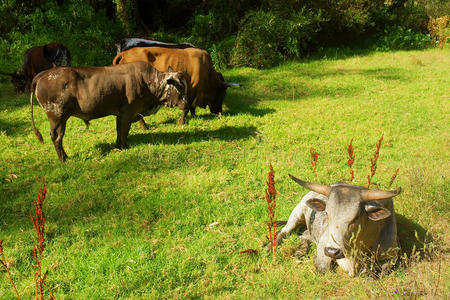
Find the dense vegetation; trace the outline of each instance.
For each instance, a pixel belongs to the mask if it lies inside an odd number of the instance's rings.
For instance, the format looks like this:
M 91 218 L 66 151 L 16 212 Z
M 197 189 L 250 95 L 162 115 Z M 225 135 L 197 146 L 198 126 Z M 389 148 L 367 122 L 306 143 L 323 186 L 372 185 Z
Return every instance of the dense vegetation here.
M 413 1 L 409 0 L 310 0 L 235 0 L 227 1 L 217 0 L 207 1 L 195 0 L 155 1 L 133 0 L 13 0 L 0 2 L 0 61 L 1 71 L 15 71 L 21 63 L 25 50 L 32 46 L 57 40 L 68 46 L 74 57 L 74 65 L 104 65 L 110 63 L 115 53 L 115 44 L 121 37 L 134 36 L 174 42 L 189 41 L 202 48 L 209 50 L 217 67 L 222 68 L 232 66 L 271 67 L 289 59 L 305 57 L 323 47 L 351 45 L 382 50 L 411 49 L 431 46 L 427 23 L 430 17 L 441 17 L 450 13 L 450 1 L 428 0 Z

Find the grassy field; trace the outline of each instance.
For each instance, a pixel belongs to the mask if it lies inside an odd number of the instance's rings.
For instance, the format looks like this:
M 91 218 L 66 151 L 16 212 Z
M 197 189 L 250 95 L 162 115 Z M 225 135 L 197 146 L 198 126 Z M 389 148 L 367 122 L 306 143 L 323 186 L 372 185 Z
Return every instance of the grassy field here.
M 0 238 L 14 279 L 23 298 L 34 298 L 34 261 L 32 251 L 36 239 L 29 215 L 45 175 L 48 192 L 44 205 L 47 229 L 43 265 L 49 271 L 47 280 L 57 299 L 177 298 L 240 299 L 303 299 L 318 298 L 371 299 L 390 298 L 397 288 L 399 295 L 406 291 L 407 298 L 442 299 L 450 297 L 449 170 L 450 50 L 434 50 L 356 55 L 342 59 L 337 56 L 303 62 L 292 62 L 269 70 L 235 69 L 224 71 L 225 79 L 243 84 L 241 89 L 229 89 L 225 100 L 224 117 L 218 119 L 199 108 L 197 118 L 189 118 L 186 126 L 175 125 L 181 111 L 167 108 L 146 119 L 151 129 L 145 132 L 133 124 L 129 138 L 130 149 L 124 151 L 114 150 L 115 122 L 113 116 L 93 121 L 88 131 L 81 120 L 73 118 L 68 121 L 64 144 L 69 159 L 64 165 L 59 162 L 49 135 L 49 123 L 43 110 L 36 104 L 34 117 L 37 126 L 44 135 L 45 145 L 40 144 L 32 132 L 29 111 L 29 95 L 14 96 L 10 83 L 0 84 Z M 310 147 L 320 153 L 317 169 L 317 181 L 329 184 L 349 177 L 346 147 L 352 137 L 356 154 L 356 184 L 365 185 L 376 143 L 383 133 L 384 137 L 375 182 L 384 189 L 395 169 L 401 169 L 393 187 L 401 186 L 404 192 L 394 200 L 399 226 L 399 238 L 405 258 L 396 270 L 379 280 L 366 275 L 351 279 L 340 270 L 320 276 L 313 266 L 314 247 L 300 264 L 293 255 L 300 240 L 294 233 L 277 249 L 276 261 L 271 262 L 263 246 L 266 242 L 267 206 L 264 193 L 270 163 L 274 166 L 277 195 L 277 220 L 285 220 L 306 191 L 287 177 L 288 172 L 306 180 L 315 181 L 310 162 Z M 4 270 L 0 274 L 0 299 L 15 299 Z M 257 255 L 239 254 L 244 249 L 257 249 Z M 410 256 L 414 246 L 421 256 Z

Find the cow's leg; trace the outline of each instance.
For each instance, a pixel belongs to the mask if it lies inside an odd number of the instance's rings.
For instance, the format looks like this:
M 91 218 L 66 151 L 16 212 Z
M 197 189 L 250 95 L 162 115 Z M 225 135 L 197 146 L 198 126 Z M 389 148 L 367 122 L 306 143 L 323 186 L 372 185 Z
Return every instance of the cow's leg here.
M 122 117 L 120 116 L 116 116 L 116 133 L 117 135 L 115 148 L 120 148 L 121 144 L 121 129 Z
M 298 249 L 296 250 L 295 255 L 297 258 L 297 259 L 301 260 L 309 251 L 311 244 L 311 238 L 309 234 L 309 230 L 307 228 L 302 235 L 300 237 L 300 245 Z
M 139 122 L 138 120 L 140 127 L 144 130 L 148 130 L 149 128 L 147 124 L 145 122 L 143 117 L 139 115 L 138 118 L 139 118 Z
M 189 109 L 190 112 L 192 117 L 195 117 L 196 116 L 195 112 L 196 108 L 195 106 L 191 106 Z
M 184 125 L 186 121 L 186 117 L 189 111 L 189 108 L 185 107 L 187 108 L 185 108 L 182 110 L 182 114 L 179 120 L 178 125 Z
M 118 148 L 123 149 L 124 149 L 128 148 L 127 141 L 127 139 L 133 118 L 127 114 L 125 114 L 120 117 L 120 127 L 118 130 L 118 142 L 115 144 L 118 144 Z M 119 137 L 120 134 L 120 139 Z
M 355 265 L 353 261 L 353 260 L 347 258 L 343 258 L 341 259 L 337 259 L 336 261 L 339 266 L 352 277 L 355 275 Z
M 58 156 L 61 162 L 65 162 L 66 158 L 68 157 L 63 148 L 62 141 L 63 143 L 63 137 L 65 133 L 65 131 L 67 119 L 62 119 L 55 121 L 54 122 L 51 118 L 50 120 L 51 130 L 50 135 L 51 133 L 51 138 L 53 142 Z
M 301 201 L 294 209 L 291 213 L 288 220 L 286 224 L 277 234 L 275 240 L 275 245 L 279 245 L 284 237 L 285 237 L 300 224 L 305 222 L 305 215 L 304 217 L 305 210 L 305 206 Z

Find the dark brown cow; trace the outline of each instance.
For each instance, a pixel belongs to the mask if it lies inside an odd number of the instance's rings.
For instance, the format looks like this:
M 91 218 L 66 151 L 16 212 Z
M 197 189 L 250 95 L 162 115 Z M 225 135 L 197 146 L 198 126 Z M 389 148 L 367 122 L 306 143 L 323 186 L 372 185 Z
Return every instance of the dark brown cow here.
M 33 93 L 46 113 L 50 122 L 52 140 L 59 158 L 63 163 L 67 157 L 62 145 L 67 120 L 73 115 L 86 121 L 110 115 L 115 115 L 117 133 L 116 148 L 127 148 L 127 138 L 131 124 L 139 120 L 141 116 L 156 113 L 160 106 L 165 105 L 172 107 L 177 106 L 184 109 L 187 104 L 185 96 L 187 83 L 183 80 L 183 73 L 173 72 L 170 67 L 168 72 L 160 72 L 144 62 L 136 62 L 118 66 L 100 67 L 57 67 L 40 73 L 32 80 L 30 97 L 31 115 L 33 130 L 40 141 L 43 142 L 42 136 L 34 124 L 33 111 Z
M 1 73 L 11 76 L 11 81 L 13 84 L 16 93 L 22 93 L 29 89 L 33 78 L 40 72 L 51 68 L 55 66 L 71 66 L 71 58 L 69 50 L 62 44 L 57 42 L 53 42 L 46 45 L 33 47 L 27 50 L 24 56 L 24 61 L 22 67 L 17 71 L 13 73 Z
M 184 124 L 186 116 L 189 110 L 194 117 L 196 107 L 206 108 L 208 105 L 211 113 L 218 114 L 222 113 L 222 106 L 227 88 L 233 86 L 239 86 L 238 84 L 225 82 L 221 73 L 215 71 L 211 58 L 207 51 L 196 48 L 176 49 L 160 47 L 135 47 L 120 53 L 113 59 L 113 65 L 139 61 L 143 61 L 148 63 L 160 71 L 165 72 L 171 65 L 175 71 L 185 72 L 188 85 L 187 97 L 189 106 L 185 108 L 178 124 Z

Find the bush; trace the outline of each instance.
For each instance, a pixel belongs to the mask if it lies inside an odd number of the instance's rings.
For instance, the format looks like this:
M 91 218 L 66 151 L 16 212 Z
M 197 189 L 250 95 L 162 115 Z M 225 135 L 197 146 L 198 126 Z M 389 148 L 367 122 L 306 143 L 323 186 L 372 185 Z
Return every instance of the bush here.
M 234 47 L 236 38 L 236 36 L 229 36 L 222 41 L 216 44 L 213 44 L 208 50 L 214 63 L 214 67 L 218 70 L 224 69 L 230 66 L 230 61 L 232 57 Z
M 279 63 L 286 58 L 291 58 L 300 57 L 303 53 L 307 51 L 316 34 L 319 30 L 319 26 L 322 21 L 321 12 L 314 14 L 306 10 L 302 10 L 298 12 L 293 12 L 288 18 L 283 18 L 271 11 L 250 11 L 241 24 L 232 58 L 232 64 L 236 66 L 244 65 L 252 67 L 261 68 L 270 67 Z
M 394 22 L 398 25 L 404 28 L 411 29 L 415 31 L 426 32 L 426 22 L 428 19 L 425 6 L 416 1 L 409 1 L 404 4 L 401 8 L 397 9 L 393 12 Z
M 110 65 L 116 50 L 115 43 L 123 34 L 123 29 L 120 23 L 107 17 L 103 11 L 95 12 L 87 2 L 80 0 L 70 0 L 59 6 L 53 1 L 48 2 L 42 9 L 37 9 L 29 15 L 22 16 L 19 20 L 21 24 L 0 39 L 0 63 L 3 71 L 11 72 L 17 70 L 23 62 L 23 56 L 26 50 L 34 46 L 46 44 L 53 41 L 61 42 L 70 50 L 72 58 L 72 65 Z
M 382 51 L 399 50 L 403 50 L 422 49 L 431 46 L 431 39 L 429 34 L 425 34 L 420 32 L 416 32 L 410 29 L 406 29 L 400 26 L 386 26 L 384 33 L 379 35 L 375 46 L 377 50 Z

